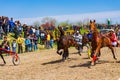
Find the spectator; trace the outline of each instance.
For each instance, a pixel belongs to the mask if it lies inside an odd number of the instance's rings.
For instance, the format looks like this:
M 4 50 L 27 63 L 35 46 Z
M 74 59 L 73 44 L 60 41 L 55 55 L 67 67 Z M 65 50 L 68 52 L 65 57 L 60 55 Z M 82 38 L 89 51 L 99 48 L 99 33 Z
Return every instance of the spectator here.
M 21 25 L 22 24 L 18 24 L 18 30 L 19 34 L 18 35 L 22 34 L 23 29 Z
M 46 48 L 49 48 L 50 46 L 50 33 L 48 31 L 47 36 Z
M 5 33 L 6 37 L 9 31 L 9 21 L 8 17 L 4 17 L 3 20 L 3 29 Z
M 53 41 L 53 36 L 54 35 L 50 34 L 50 47 L 53 48 L 53 44 L 54 40 Z
M 8 41 L 6 36 L 5 36 L 3 41 L 1 45 L 2 47 L 8 50 L 10 50 L 10 46 L 9 41 Z
M 33 37 L 34 43 L 34 50 L 35 52 L 38 48 L 37 43 L 38 43 L 38 39 L 34 33 L 34 39 Z
M 22 47 L 24 40 L 22 37 L 22 35 L 20 34 L 17 40 L 18 46 L 18 51 L 19 55 L 21 53 L 23 53 L 23 48 Z
M 2 23 L 3 23 L 1 16 L 0 19 L 0 39 L 4 38 L 3 37 L 4 32 L 2 27 Z
M 16 40 L 13 40 L 12 45 L 12 51 L 15 52 L 16 52 L 16 49 L 17 45 Z
M 29 32 L 30 35 L 34 34 L 33 33 L 32 26 L 31 26 L 28 32 Z
M 27 37 L 29 38 L 31 43 L 30 43 L 29 47 L 30 45 L 30 51 L 33 51 L 34 43 L 34 34 L 30 35 Z
M 13 23 L 13 19 L 12 17 L 10 21 L 9 19 L 9 32 L 13 32 L 15 25 L 14 21 Z
M 31 43 L 29 38 L 26 38 L 25 41 L 25 52 L 31 51 L 30 50 L 30 45 Z

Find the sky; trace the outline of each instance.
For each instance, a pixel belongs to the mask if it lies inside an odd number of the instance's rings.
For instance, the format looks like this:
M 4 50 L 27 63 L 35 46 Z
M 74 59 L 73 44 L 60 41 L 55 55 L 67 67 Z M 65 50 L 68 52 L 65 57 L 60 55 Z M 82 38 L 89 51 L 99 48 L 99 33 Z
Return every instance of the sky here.
M 116 19 L 119 23 L 120 19 L 120 14 L 118 14 L 120 11 L 120 0 L 0 0 L 0 6 L 1 10 L 0 12 L 0 16 L 5 16 L 12 17 L 14 18 L 23 20 L 24 18 L 24 22 L 26 20 L 32 19 L 36 20 L 35 19 L 41 17 L 51 16 L 55 18 L 60 19 L 57 17 L 60 17 L 62 21 L 62 17 L 64 19 L 68 17 L 74 18 L 75 14 L 76 15 L 86 16 L 86 14 L 89 15 L 88 18 L 92 18 L 90 17 L 91 15 L 94 16 L 95 14 L 95 19 L 99 16 L 107 18 L 111 18 L 111 15 L 109 14 L 113 13 L 112 16 L 112 18 Z M 107 16 L 104 16 L 104 12 L 105 14 Z M 117 14 L 115 15 L 113 17 L 113 14 Z M 79 18 L 78 16 L 76 19 Z M 103 14 L 98 14 L 101 13 Z

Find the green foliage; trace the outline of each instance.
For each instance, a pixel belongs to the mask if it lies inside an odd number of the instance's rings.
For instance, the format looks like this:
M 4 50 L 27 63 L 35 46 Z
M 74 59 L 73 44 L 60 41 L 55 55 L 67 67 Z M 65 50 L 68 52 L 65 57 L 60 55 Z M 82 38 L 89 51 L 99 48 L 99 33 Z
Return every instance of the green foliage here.
M 63 27 L 67 27 L 68 25 L 69 28 L 73 25 L 67 21 L 65 22 L 61 22 L 59 25 Z
M 88 31 L 83 28 L 80 30 L 81 34 L 83 34 Z

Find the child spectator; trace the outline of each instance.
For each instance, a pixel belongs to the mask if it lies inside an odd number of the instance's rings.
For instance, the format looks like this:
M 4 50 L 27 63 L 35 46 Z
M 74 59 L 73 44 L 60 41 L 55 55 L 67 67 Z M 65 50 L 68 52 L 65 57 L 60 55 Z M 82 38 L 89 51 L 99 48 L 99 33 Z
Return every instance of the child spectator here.
M 25 52 L 31 51 L 30 50 L 30 48 L 29 50 L 30 46 L 31 43 L 29 38 L 26 38 L 25 41 Z
M 12 51 L 15 52 L 16 52 L 16 49 L 17 45 L 16 40 L 13 40 L 12 45 Z

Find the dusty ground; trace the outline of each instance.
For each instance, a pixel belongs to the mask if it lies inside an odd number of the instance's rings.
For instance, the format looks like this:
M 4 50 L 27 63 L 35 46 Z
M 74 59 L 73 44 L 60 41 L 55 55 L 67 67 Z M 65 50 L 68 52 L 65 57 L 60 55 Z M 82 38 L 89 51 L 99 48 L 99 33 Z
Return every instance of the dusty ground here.
M 118 80 L 120 77 L 120 49 L 117 48 L 115 49 L 118 60 L 117 59 L 116 63 L 112 57 L 112 54 L 108 48 L 104 48 L 101 50 L 102 54 L 100 60 L 95 66 L 90 67 L 89 68 L 90 64 L 89 60 L 90 61 L 87 57 L 87 53 L 84 51 L 82 54 L 82 56 L 80 56 L 77 54 L 75 54 L 76 50 L 73 48 L 68 49 L 70 50 L 70 59 L 64 62 L 61 61 L 61 56 L 60 56 L 56 54 L 56 50 L 51 50 L 53 49 L 48 50 L 44 50 L 37 52 L 39 51 L 32 53 L 27 53 L 19 55 L 21 60 L 21 62 L 18 66 L 14 66 L 12 63 L 11 58 L 12 60 L 11 56 L 7 57 L 5 57 L 5 59 L 7 63 L 5 66 L 2 66 L 2 61 L 0 58 L 0 65 L 1 63 L 0 70 L 0 80 Z

